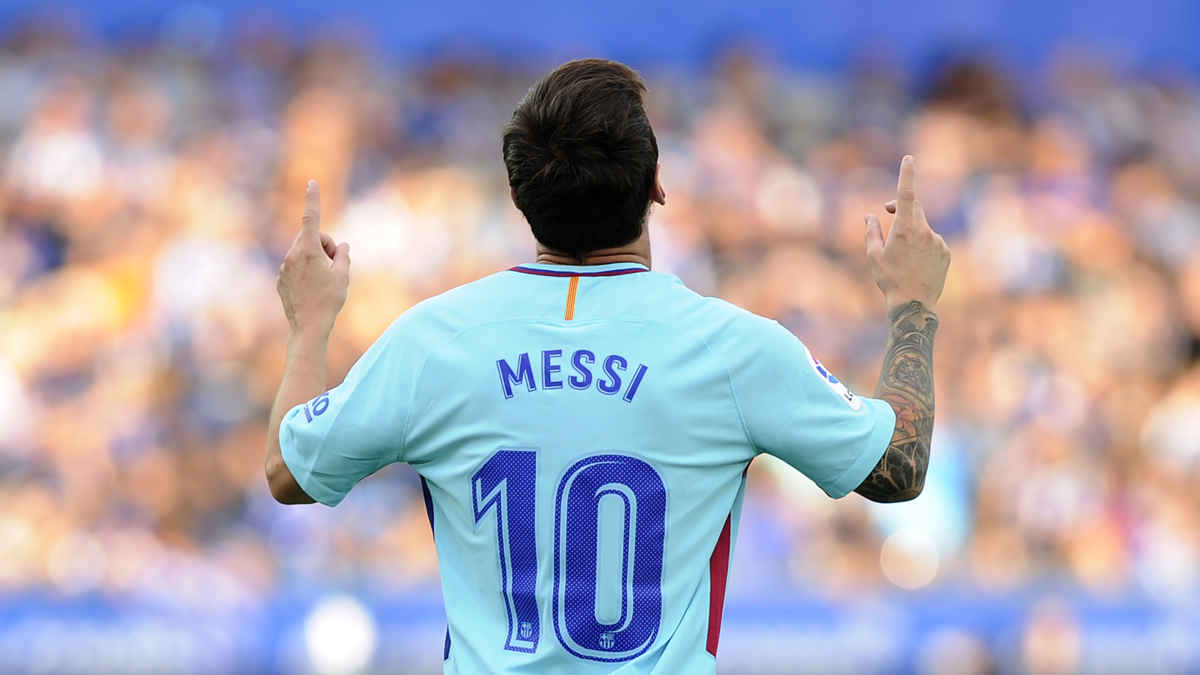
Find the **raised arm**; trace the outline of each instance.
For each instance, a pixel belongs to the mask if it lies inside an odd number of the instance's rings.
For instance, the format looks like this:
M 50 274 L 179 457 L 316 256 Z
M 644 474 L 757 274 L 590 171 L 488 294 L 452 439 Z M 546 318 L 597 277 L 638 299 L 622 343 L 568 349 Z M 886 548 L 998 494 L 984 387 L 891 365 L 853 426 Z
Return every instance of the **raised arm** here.
M 349 267 L 348 243 L 335 245 L 330 235 L 320 232 L 320 193 L 316 181 L 310 181 L 306 193 L 306 201 L 301 230 L 281 265 L 277 287 L 290 327 L 284 376 L 270 415 L 265 463 L 265 471 L 272 494 L 280 502 L 290 504 L 313 503 L 313 499 L 302 489 L 283 460 L 279 437 L 283 417 L 289 410 L 326 392 L 326 356 L 329 336 L 336 316 L 346 299 Z
M 935 304 L 942 293 L 951 253 L 941 236 L 931 230 L 923 210 L 915 195 L 915 170 L 913 157 L 907 155 L 902 162 L 895 201 L 884 207 L 895 215 L 886 240 L 879 220 L 873 213 L 866 216 L 867 256 L 872 273 L 888 304 L 890 327 L 881 376 L 874 397 L 887 401 L 896 412 L 896 426 L 888 448 L 873 470 L 855 491 L 875 502 L 902 502 L 915 498 L 922 491 L 929 459 L 934 417 L 933 343 L 938 324 Z

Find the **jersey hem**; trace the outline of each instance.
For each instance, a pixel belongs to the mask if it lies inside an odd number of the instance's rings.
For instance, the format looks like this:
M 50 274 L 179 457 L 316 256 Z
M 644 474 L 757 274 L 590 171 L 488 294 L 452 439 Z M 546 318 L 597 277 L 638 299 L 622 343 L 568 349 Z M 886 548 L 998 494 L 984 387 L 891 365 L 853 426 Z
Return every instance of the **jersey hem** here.
M 284 418 L 281 424 L 279 439 L 281 456 L 290 473 L 307 495 L 319 503 L 329 507 L 336 507 L 346 496 L 323 485 L 312 475 L 311 471 L 302 467 L 303 460 L 295 449 L 290 430 L 286 428 L 290 420 L 304 404 L 300 404 L 291 410 Z
M 851 466 L 831 484 L 822 488 L 831 498 L 840 499 L 859 486 L 877 464 L 888 448 L 895 429 L 896 413 L 886 401 L 863 397 L 863 401 L 875 410 L 875 425 L 863 450 Z M 872 448 L 878 448 L 877 452 Z M 886 419 L 886 424 L 882 423 Z

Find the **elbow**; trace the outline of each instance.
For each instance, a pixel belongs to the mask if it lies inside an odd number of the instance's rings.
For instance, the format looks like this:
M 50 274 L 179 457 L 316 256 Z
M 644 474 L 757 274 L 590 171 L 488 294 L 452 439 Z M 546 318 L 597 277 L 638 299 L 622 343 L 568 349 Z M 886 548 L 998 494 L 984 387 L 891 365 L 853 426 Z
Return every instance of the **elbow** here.
M 915 437 L 898 428 L 891 443 L 872 471 L 863 481 L 855 491 L 871 501 L 879 503 L 896 503 L 912 501 L 920 495 L 925 485 L 929 459 L 930 436 L 928 431 Z
M 923 491 L 925 479 L 923 472 L 913 476 L 908 480 L 882 480 L 876 475 L 870 476 L 854 491 L 872 502 L 888 504 L 907 502 L 916 499 Z
M 302 505 L 315 503 L 314 500 L 296 495 L 278 493 L 273 491 L 272 493 L 278 503 L 285 505 Z
M 311 503 L 311 500 L 307 500 L 302 498 L 293 491 L 284 486 L 281 486 L 275 483 L 270 483 L 270 490 L 273 497 L 278 503 L 286 505 L 295 505 Z
M 313 503 L 314 500 L 309 497 L 298 484 L 288 468 L 281 458 L 269 458 L 266 463 L 265 472 L 271 495 L 280 504 L 291 505 Z
M 912 501 L 918 497 L 923 490 L 923 484 L 905 489 L 899 490 L 893 493 L 876 495 L 877 498 L 868 498 L 879 503 L 900 503 Z
M 281 473 L 287 471 L 285 466 L 281 471 L 280 466 L 283 462 L 272 462 L 268 461 L 265 472 L 270 492 L 273 498 L 278 502 L 284 504 L 291 504 L 291 496 L 283 479 Z

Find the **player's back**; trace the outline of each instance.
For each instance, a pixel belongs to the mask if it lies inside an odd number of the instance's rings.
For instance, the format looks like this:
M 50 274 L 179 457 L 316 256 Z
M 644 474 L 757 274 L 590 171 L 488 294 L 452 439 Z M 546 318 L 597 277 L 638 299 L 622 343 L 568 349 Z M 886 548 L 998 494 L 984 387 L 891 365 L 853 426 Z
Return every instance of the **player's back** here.
M 428 482 L 451 636 L 447 672 L 677 673 L 713 671 L 714 657 L 708 653 L 710 606 L 723 591 L 730 533 L 718 544 L 742 484 L 745 467 L 754 455 L 731 397 L 726 369 L 699 336 L 672 320 L 678 312 L 714 304 L 696 296 L 672 278 L 643 271 L 638 265 L 613 265 L 597 269 L 526 266 L 457 290 L 429 309 L 477 313 L 425 366 L 436 381 L 422 385 L 415 407 L 428 413 L 413 421 L 407 442 L 422 450 L 406 457 Z M 710 582 L 710 568 L 721 572 L 716 584 Z M 725 305 L 707 318 L 718 323 Z
M 324 423 L 307 408 L 293 415 L 285 451 L 312 428 L 319 445 L 343 432 L 365 447 L 388 446 L 388 452 L 337 450 L 335 461 L 288 459 L 293 472 L 314 499 L 336 504 L 358 478 L 391 461 L 407 461 L 423 476 L 439 559 L 449 626 L 446 648 L 446 673 L 581 673 L 586 674 L 713 673 L 726 579 L 747 465 L 760 450 L 781 455 L 837 498 L 857 486 L 885 448 L 894 418 L 887 404 L 852 397 L 779 325 L 686 289 L 678 280 L 634 264 L 591 266 L 526 265 L 485 278 L 424 302 L 399 319 L 322 405 L 339 419 Z

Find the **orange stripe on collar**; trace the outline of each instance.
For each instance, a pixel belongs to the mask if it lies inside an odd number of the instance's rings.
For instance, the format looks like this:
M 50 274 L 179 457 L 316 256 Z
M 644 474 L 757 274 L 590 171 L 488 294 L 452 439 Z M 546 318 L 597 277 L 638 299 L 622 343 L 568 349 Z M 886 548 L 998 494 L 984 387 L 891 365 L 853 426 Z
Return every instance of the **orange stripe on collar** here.
M 564 317 L 568 321 L 573 320 L 575 311 L 576 299 L 579 282 L 579 276 L 572 276 L 569 283 L 568 294 Z

